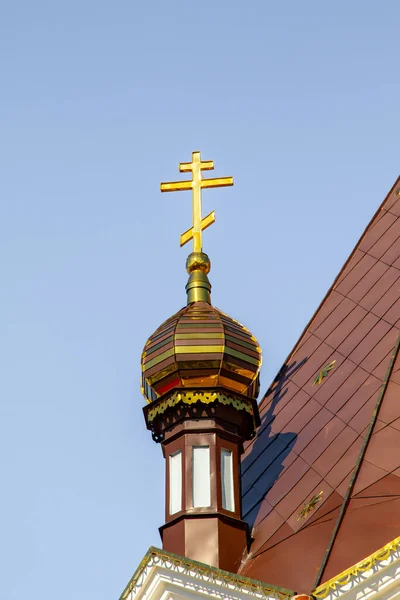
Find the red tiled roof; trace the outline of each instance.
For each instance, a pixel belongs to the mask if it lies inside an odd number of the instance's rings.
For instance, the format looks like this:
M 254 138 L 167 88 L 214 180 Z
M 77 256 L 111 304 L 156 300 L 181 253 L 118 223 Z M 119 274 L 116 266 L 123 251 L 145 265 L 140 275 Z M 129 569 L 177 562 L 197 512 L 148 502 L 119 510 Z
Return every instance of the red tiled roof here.
M 253 528 L 253 541 L 249 555 L 241 569 L 242 574 L 310 594 L 314 588 L 370 554 L 400 534 L 400 357 L 392 364 L 393 353 L 399 338 L 400 320 L 400 177 L 364 233 L 353 252 L 260 404 L 261 424 L 257 436 L 246 448 L 242 463 L 243 515 Z M 305 518 L 299 514 L 306 503 L 322 492 L 322 497 Z M 335 360 L 334 365 L 317 384 L 313 382 L 320 371 Z M 373 418 L 378 406 L 376 423 Z

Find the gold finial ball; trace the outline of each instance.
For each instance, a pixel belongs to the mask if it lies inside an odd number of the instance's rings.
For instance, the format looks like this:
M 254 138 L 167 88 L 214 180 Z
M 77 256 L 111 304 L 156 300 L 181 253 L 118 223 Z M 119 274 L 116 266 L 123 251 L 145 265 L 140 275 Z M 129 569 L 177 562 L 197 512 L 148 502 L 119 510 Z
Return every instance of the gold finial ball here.
M 200 252 L 192 252 L 188 257 L 186 261 L 186 267 L 188 274 L 190 274 L 195 271 L 203 271 L 206 275 L 210 272 L 211 264 L 210 260 L 207 254 Z

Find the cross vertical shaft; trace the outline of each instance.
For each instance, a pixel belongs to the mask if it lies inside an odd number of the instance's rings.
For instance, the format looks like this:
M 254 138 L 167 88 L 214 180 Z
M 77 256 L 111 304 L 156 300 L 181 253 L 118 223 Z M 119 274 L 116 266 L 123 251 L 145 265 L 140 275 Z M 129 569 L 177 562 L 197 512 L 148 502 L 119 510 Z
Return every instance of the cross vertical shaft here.
M 193 252 L 202 252 L 202 239 L 201 216 L 202 212 L 201 195 L 201 180 L 202 182 L 201 169 L 200 152 L 194 152 L 192 155 L 192 163 L 193 165 L 192 169 L 193 177 L 192 205 L 193 227 Z

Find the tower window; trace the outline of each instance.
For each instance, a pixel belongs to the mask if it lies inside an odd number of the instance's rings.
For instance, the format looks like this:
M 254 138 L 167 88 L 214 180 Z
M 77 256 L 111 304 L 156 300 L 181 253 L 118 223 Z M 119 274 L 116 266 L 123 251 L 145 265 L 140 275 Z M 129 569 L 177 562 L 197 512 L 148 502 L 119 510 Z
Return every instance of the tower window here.
M 210 450 L 209 446 L 199 446 L 193 448 L 193 507 L 209 507 L 211 504 L 210 467 Z
M 180 450 L 169 456 L 169 502 L 170 506 L 169 508 L 170 516 L 182 510 L 182 453 Z
M 234 495 L 233 464 L 233 455 L 232 451 L 225 449 L 221 449 L 221 476 L 222 498 L 222 507 L 229 511 L 234 512 L 235 508 Z

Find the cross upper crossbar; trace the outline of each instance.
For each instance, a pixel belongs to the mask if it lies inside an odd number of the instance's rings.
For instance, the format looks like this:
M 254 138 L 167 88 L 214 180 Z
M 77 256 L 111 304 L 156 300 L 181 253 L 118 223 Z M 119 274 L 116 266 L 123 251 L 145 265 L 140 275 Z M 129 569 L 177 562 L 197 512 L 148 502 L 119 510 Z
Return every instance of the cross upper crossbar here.
M 180 172 L 192 172 L 192 180 L 187 181 L 165 182 L 160 184 L 161 192 L 166 192 L 192 190 L 192 202 L 193 224 L 191 228 L 181 235 L 180 242 L 181 247 L 193 238 L 193 252 L 202 252 L 202 231 L 215 222 L 215 212 L 213 211 L 202 219 L 201 200 L 201 191 L 203 188 L 224 187 L 233 185 L 233 177 L 214 178 L 202 179 L 201 171 L 214 169 L 214 161 L 201 161 L 200 151 L 192 152 L 192 162 L 188 163 L 180 163 L 179 168 Z

